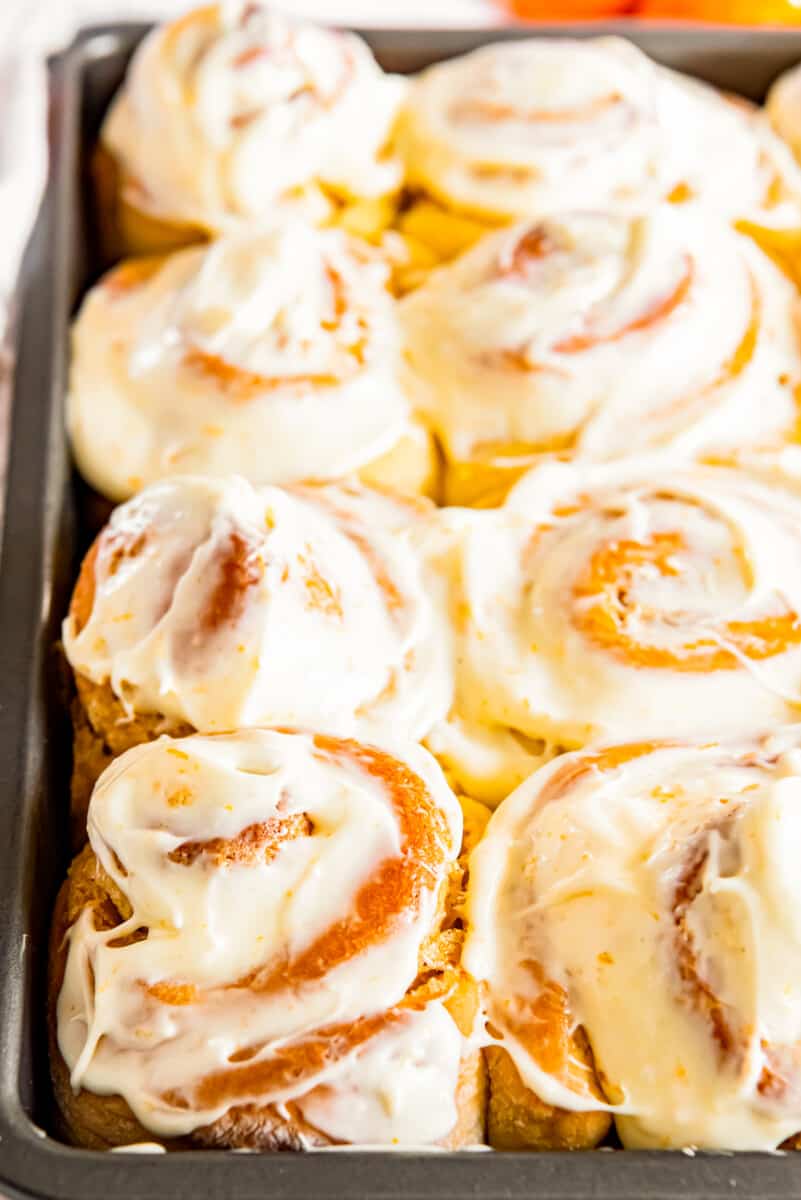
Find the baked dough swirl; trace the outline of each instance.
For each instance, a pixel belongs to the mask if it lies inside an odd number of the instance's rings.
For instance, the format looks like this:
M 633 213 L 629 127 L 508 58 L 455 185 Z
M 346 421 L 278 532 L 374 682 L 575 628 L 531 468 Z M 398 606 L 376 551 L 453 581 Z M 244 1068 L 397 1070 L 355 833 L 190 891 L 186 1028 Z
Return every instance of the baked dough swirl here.
M 383 74 L 365 43 L 358 36 L 292 21 L 255 3 L 220 3 L 197 8 L 178 20 L 155 29 L 140 45 L 101 131 L 101 144 L 119 167 L 122 199 L 144 215 L 202 235 L 218 234 L 238 225 L 273 220 L 278 211 L 297 211 L 314 219 L 327 219 L 331 209 L 327 192 L 342 199 L 380 196 L 400 186 L 400 165 L 384 152 L 404 87 L 402 79 Z
M 356 471 L 408 491 L 424 490 L 432 481 L 431 439 L 412 418 L 399 371 L 399 332 L 393 300 L 386 289 L 388 267 L 368 245 L 337 230 L 319 230 L 293 222 L 268 231 L 236 235 L 204 247 L 188 248 L 168 257 L 131 260 L 112 270 L 88 293 L 74 325 L 67 423 L 79 469 L 95 489 L 116 502 L 154 480 L 176 472 L 240 473 L 257 483 L 282 483 L 311 478 L 328 479 Z
M 452 689 L 447 614 L 425 579 L 424 566 L 414 546 L 415 528 L 429 520 L 429 507 L 357 485 L 256 489 L 240 478 L 179 477 L 153 486 L 116 510 L 85 558 L 63 629 L 63 643 L 86 713 L 100 737 L 113 746 L 137 732 L 137 716 L 159 714 L 175 725 L 210 733 L 261 724 L 296 724 L 345 732 L 392 728 L 396 735 L 418 740 L 448 708 Z
M 744 103 L 726 98 L 704 84 L 662 68 L 624 39 L 529 39 L 489 45 L 467 55 L 432 66 L 413 81 L 400 120 L 398 142 L 406 160 L 407 180 L 444 207 L 492 220 L 546 216 L 577 205 L 639 213 L 662 198 L 699 198 L 725 216 L 743 216 L 772 206 L 778 197 L 794 201 L 801 192 L 794 163 L 762 114 Z
M 457 966 L 440 961 L 448 889 L 463 835 L 461 810 L 433 759 L 418 746 L 385 749 L 319 734 L 255 730 L 214 737 L 166 738 L 128 752 L 105 773 L 94 794 L 89 815 L 90 847 L 76 863 L 62 897 L 55 947 L 65 933 L 66 949 L 54 962 L 57 1031 L 56 1072 L 60 1100 L 75 1132 L 89 1137 L 93 1110 L 80 1106 L 87 1095 L 108 1098 L 110 1123 L 102 1133 L 131 1141 L 138 1127 L 168 1139 L 190 1135 L 201 1144 L 275 1146 L 352 1142 L 394 1144 L 447 1141 L 460 1124 L 460 1076 L 468 1056 L 474 1084 L 480 1066 L 460 1027 L 469 985 Z
M 497 801 L 524 778 L 546 746 L 577 747 L 595 739 L 733 735 L 795 718 L 801 707 L 801 486 L 777 470 L 759 475 L 724 467 L 686 466 L 659 457 L 633 459 L 603 466 L 551 462 L 533 470 L 514 488 L 503 508 L 484 512 L 459 510 L 443 515 L 448 550 L 440 560 L 450 582 L 457 641 L 457 691 L 450 722 L 433 730 L 429 744 L 470 794 Z
M 529 1089 L 529 1100 L 575 1110 L 612 1108 L 625 1147 L 769 1150 L 796 1138 L 801 1126 L 801 939 L 796 849 L 801 815 L 801 726 L 734 741 L 647 741 L 591 748 L 553 761 L 517 790 L 492 816 L 485 839 L 472 856 L 466 965 L 486 986 L 487 1013 L 492 1030 Z M 571 1071 L 569 1046 L 578 1029 L 588 1037 L 605 1102 Z
M 796 423 L 801 364 L 796 317 L 798 299 L 792 284 L 754 243 L 695 205 L 662 205 L 638 219 L 610 213 L 573 212 L 491 233 L 454 263 L 440 269 L 401 304 L 407 360 L 418 393 L 417 402 L 439 435 L 449 461 L 445 492 L 453 503 L 464 503 L 503 487 L 546 452 L 561 452 L 605 460 L 667 445 L 688 456 L 777 441 Z

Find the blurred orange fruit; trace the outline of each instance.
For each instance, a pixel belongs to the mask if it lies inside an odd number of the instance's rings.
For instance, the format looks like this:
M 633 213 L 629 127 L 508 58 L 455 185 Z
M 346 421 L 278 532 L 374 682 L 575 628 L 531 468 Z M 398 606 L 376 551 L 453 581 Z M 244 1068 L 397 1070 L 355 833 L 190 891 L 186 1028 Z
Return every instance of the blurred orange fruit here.
M 801 0 L 560 0 L 501 0 L 502 4 L 515 16 L 529 20 L 548 21 L 600 19 L 634 15 L 649 18 L 743 24 L 801 25 Z
M 573 19 L 597 19 L 631 14 L 635 7 L 635 0 L 553 0 L 549 3 L 545 0 L 505 0 L 506 7 L 516 16 L 524 19 L 554 22 Z
M 801 24 L 801 0 L 641 0 L 636 6 L 636 14 L 643 17 L 666 18 L 740 24 Z

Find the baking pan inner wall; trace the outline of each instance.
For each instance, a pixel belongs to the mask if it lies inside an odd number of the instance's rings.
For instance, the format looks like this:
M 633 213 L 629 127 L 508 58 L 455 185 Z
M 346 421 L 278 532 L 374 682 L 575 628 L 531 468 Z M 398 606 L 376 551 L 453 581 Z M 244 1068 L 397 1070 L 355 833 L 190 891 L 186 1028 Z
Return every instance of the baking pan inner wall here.
M 104 113 L 145 27 L 127 26 L 87 32 L 53 68 L 53 178 L 26 261 L 26 287 L 18 344 L 19 364 L 15 388 L 15 418 L 0 603 L 0 615 L 19 622 L 18 637 L 3 633 L 3 707 L 0 711 L 0 750 L 5 763 L 16 762 L 26 793 L 5 799 L 19 811 L 13 862 L 3 862 L 10 850 L 0 844 L 0 874 L 5 886 L 0 906 L 9 905 L 23 921 L 25 951 L 0 981 L 3 994 L 0 1055 L 15 1066 L 17 1093 L 13 1100 L 41 1130 L 55 1130 L 44 1023 L 48 926 L 53 899 L 69 862 L 68 796 L 70 734 L 65 703 L 69 692 L 55 645 L 80 556 L 91 538 L 82 487 L 71 468 L 63 428 L 63 402 L 66 383 L 69 320 L 86 288 L 101 272 L 86 166 Z M 633 39 L 657 60 L 759 101 L 776 74 L 801 58 L 801 34 L 644 28 L 633 32 Z M 367 36 L 384 68 L 407 73 L 490 40 L 486 32 L 379 32 Z M 655 1182 L 660 1169 L 652 1156 L 624 1155 L 653 1163 L 653 1183 L 629 1191 L 616 1184 L 603 1195 L 669 1195 Z M 521 1161 L 519 1156 L 474 1155 L 484 1174 L 505 1158 Z M 476 1195 L 519 1194 L 497 1175 L 499 1190 L 482 1183 Z M 558 1185 L 553 1193 L 581 1197 L 590 1191 Z M 550 26 L 538 31 L 552 36 L 576 31 Z M 621 33 L 615 25 L 595 27 L 590 32 Z M 761 1174 L 762 1195 L 774 1195 L 767 1178 Z M 546 1155 L 543 1160 L 561 1159 L 566 1176 L 572 1169 L 562 1156 Z M 787 1190 L 798 1191 L 801 1175 L 795 1172 Z M 696 1195 L 730 1194 L 728 1185 L 719 1193 L 707 1187 Z M 6 1175 L 0 1143 L 0 1178 Z M 735 1185 L 731 1195 L 752 1194 Z M 57 1148 L 49 1138 L 38 1142 Z

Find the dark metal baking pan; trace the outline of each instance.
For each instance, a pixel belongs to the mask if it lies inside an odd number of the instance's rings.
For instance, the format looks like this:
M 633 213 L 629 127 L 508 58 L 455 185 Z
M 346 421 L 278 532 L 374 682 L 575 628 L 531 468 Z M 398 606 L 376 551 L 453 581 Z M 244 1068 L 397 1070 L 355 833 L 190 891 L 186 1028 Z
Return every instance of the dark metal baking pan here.
M 195 1151 L 165 1155 L 98 1154 L 70 1148 L 57 1139 L 48 1073 L 44 1002 L 48 927 L 52 903 L 69 861 L 67 788 L 70 762 L 70 736 L 55 645 L 86 533 L 79 521 L 79 500 L 63 430 L 68 324 L 77 300 L 99 268 L 83 168 L 102 116 L 144 26 L 116 26 L 86 31 L 51 67 L 51 170 L 48 188 L 25 260 L 0 589 L 0 1187 L 4 1197 L 59 1198 L 63 1200 L 191 1200 L 319 1197 L 328 1200 L 449 1200 L 498 1200 L 525 1197 L 559 1200 L 717 1200 L 724 1197 L 768 1200 L 801 1195 L 801 1155 L 730 1155 L 599 1151 L 580 1154 L 364 1153 L 253 1155 Z M 758 100 L 779 71 L 801 59 L 801 32 L 751 32 L 592 25 L 579 33 L 627 33 L 658 60 Z M 472 48 L 493 37 L 521 36 L 516 32 L 379 32 L 369 37 L 381 61 L 390 69 L 407 71 Z M 547 26 L 536 32 L 565 34 L 565 27 Z

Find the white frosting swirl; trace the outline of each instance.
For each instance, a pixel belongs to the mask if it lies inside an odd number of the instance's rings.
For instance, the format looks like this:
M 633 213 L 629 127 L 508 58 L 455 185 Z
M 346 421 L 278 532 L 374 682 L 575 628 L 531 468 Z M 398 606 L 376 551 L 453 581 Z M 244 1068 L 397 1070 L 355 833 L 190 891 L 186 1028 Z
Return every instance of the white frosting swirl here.
M 114 512 L 86 562 L 62 636 L 72 669 L 97 684 L 107 683 L 131 712 L 161 713 L 209 733 L 259 724 L 297 724 L 338 730 L 390 728 L 416 740 L 448 709 L 452 688 L 447 616 L 424 577 L 422 561 L 414 547 L 415 527 L 426 523 L 427 507 L 354 485 L 307 488 L 295 492 L 253 487 L 244 480 L 181 477 L 154 485 Z M 88 588 L 89 612 L 81 612 Z
M 570 1086 L 569 1064 L 558 1048 L 579 1025 L 585 1030 L 624 1145 L 636 1148 L 701 1147 L 740 1150 L 770 1150 L 801 1130 L 801 885 L 796 853 L 801 829 L 801 726 L 736 743 L 648 743 L 588 750 L 560 758 L 538 772 L 499 807 L 471 860 L 466 967 L 487 983 L 487 1015 L 528 1086 L 547 1102 L 580 1111 L 604 1106 Z
M 524 777 L 517 740 L 542 739 L 553 745 L 577 746 L 593 739 L 734 734 L 794 718 L 801 706 L 801 486 L 777 471 L 764 477 L 721 467 L 686 466 L 655 457 L 632 459 L 604 467 L 552 462 L 530 472 L 512 491 L 503 509 L 484 512 L 462 510 L 443 517 L 450 549 L 442 561 L 452 589 L 457 642 L 457 687 L 453 725 L 435 729 L 428 742 L 471 793 L 497 800 Z M 482 767 L 478 754 L 497 741 L 501 761 Z M 475 753 L 464 727 L 478 731 Z
M 78 465 L 91 484 L 113 500 L 123 499 L 149 482 L 175 472 L 240 473 L 258 483 L 282 483 L 308 478 L 332 478 L 364 467 L 416 432 L 398 373 L 399 337 L 394 302 L 386 289 L 387 267 L 366 245 L 335 230 L 321 231 L 294 223 L 256 235 L 241 235 L 179 252 L 164 260 L 133 260 L 111 271 L 86 297 L 74 327 L 67 423 Z
M 437 271 L 401 305 L 408 363 L 419 393 L 418 403 L 440 434 L 450 459 L 515 462 L 546 450 L 566 448 L 599 460 L 667 444 L 687 454 L 772 441 L 794 424 L 801 364 L 795 315 L 798 301 L 793 286 L 753 242 L 695 206 L 664 204 L 640 219 L 601 213 L 576 212 L 491 233 L 456 262 Z
M 91 906 L 84 909 L 69 932 L 66 971 L 58 1002 L 58 1041 L 75 1087 L 124 1098 L 145 1127 L 162 1136 L 182 1135 L 207 1125 L 237 1105 L 297 1102 L 310 1122 L 336 1139 L 387 1142 L 434 1141 L 446 1135 L 456 1120 L 455 1089 L 464 1042 L 438 996 L 427 1002 L 406 994 L 417 976 L 420 947 L 435 925 L 439 893 L 461 844 L 461 812 L 433 759 L 417 746 L 390 752 L 318 735 L 255 730 L 228 736 L 163 739 L 123 754 L 101 777 L 90 804 L 88 828 L 92 851 L 131 907 L 121 926 L 97 928 Z M 380 1062 L 397 1072 L 394 1080 L 381 1077 Z M 147 939 L 127 942 L 127 935 L 144 929 Z
M 383 153 L 405 88 L 402 79 L 382 74 L 365 42 L 354 35 L 294 22 L 255 3 L 222 3 L 196 9 L 175 22 L 155 29 L 139 46 L 123 86 L 103 126 L 101 140 L 123 167 L 126 196 L 135 206 L 159 218 L 193 224 L 211 232 L 222 232 L 239 223 L 272 220 L 277 209 L 309 208 L 309 189 L 322 185 L 345 197 L 375 196 L 393 190 L 400 182 L 400 166 Z
M 797 169 L 761 114 L 742 103 L 725 98 L 704 84 L 659 67 L 628 41 L 612 38 L 588 40 L 530 39 L 491 45 L 425 70 L 412 85 L 400 122 L 399 145 L 406 158 L 408 181 L 454 207 L 492 217 L 542 216 L 564 211 L 579 202 L 586 207 L 638 212 L 669 195 L 699 197 L 722 213 L 741 215 L 770 205 L 778 181 L 782 195 L 801 196 Z

